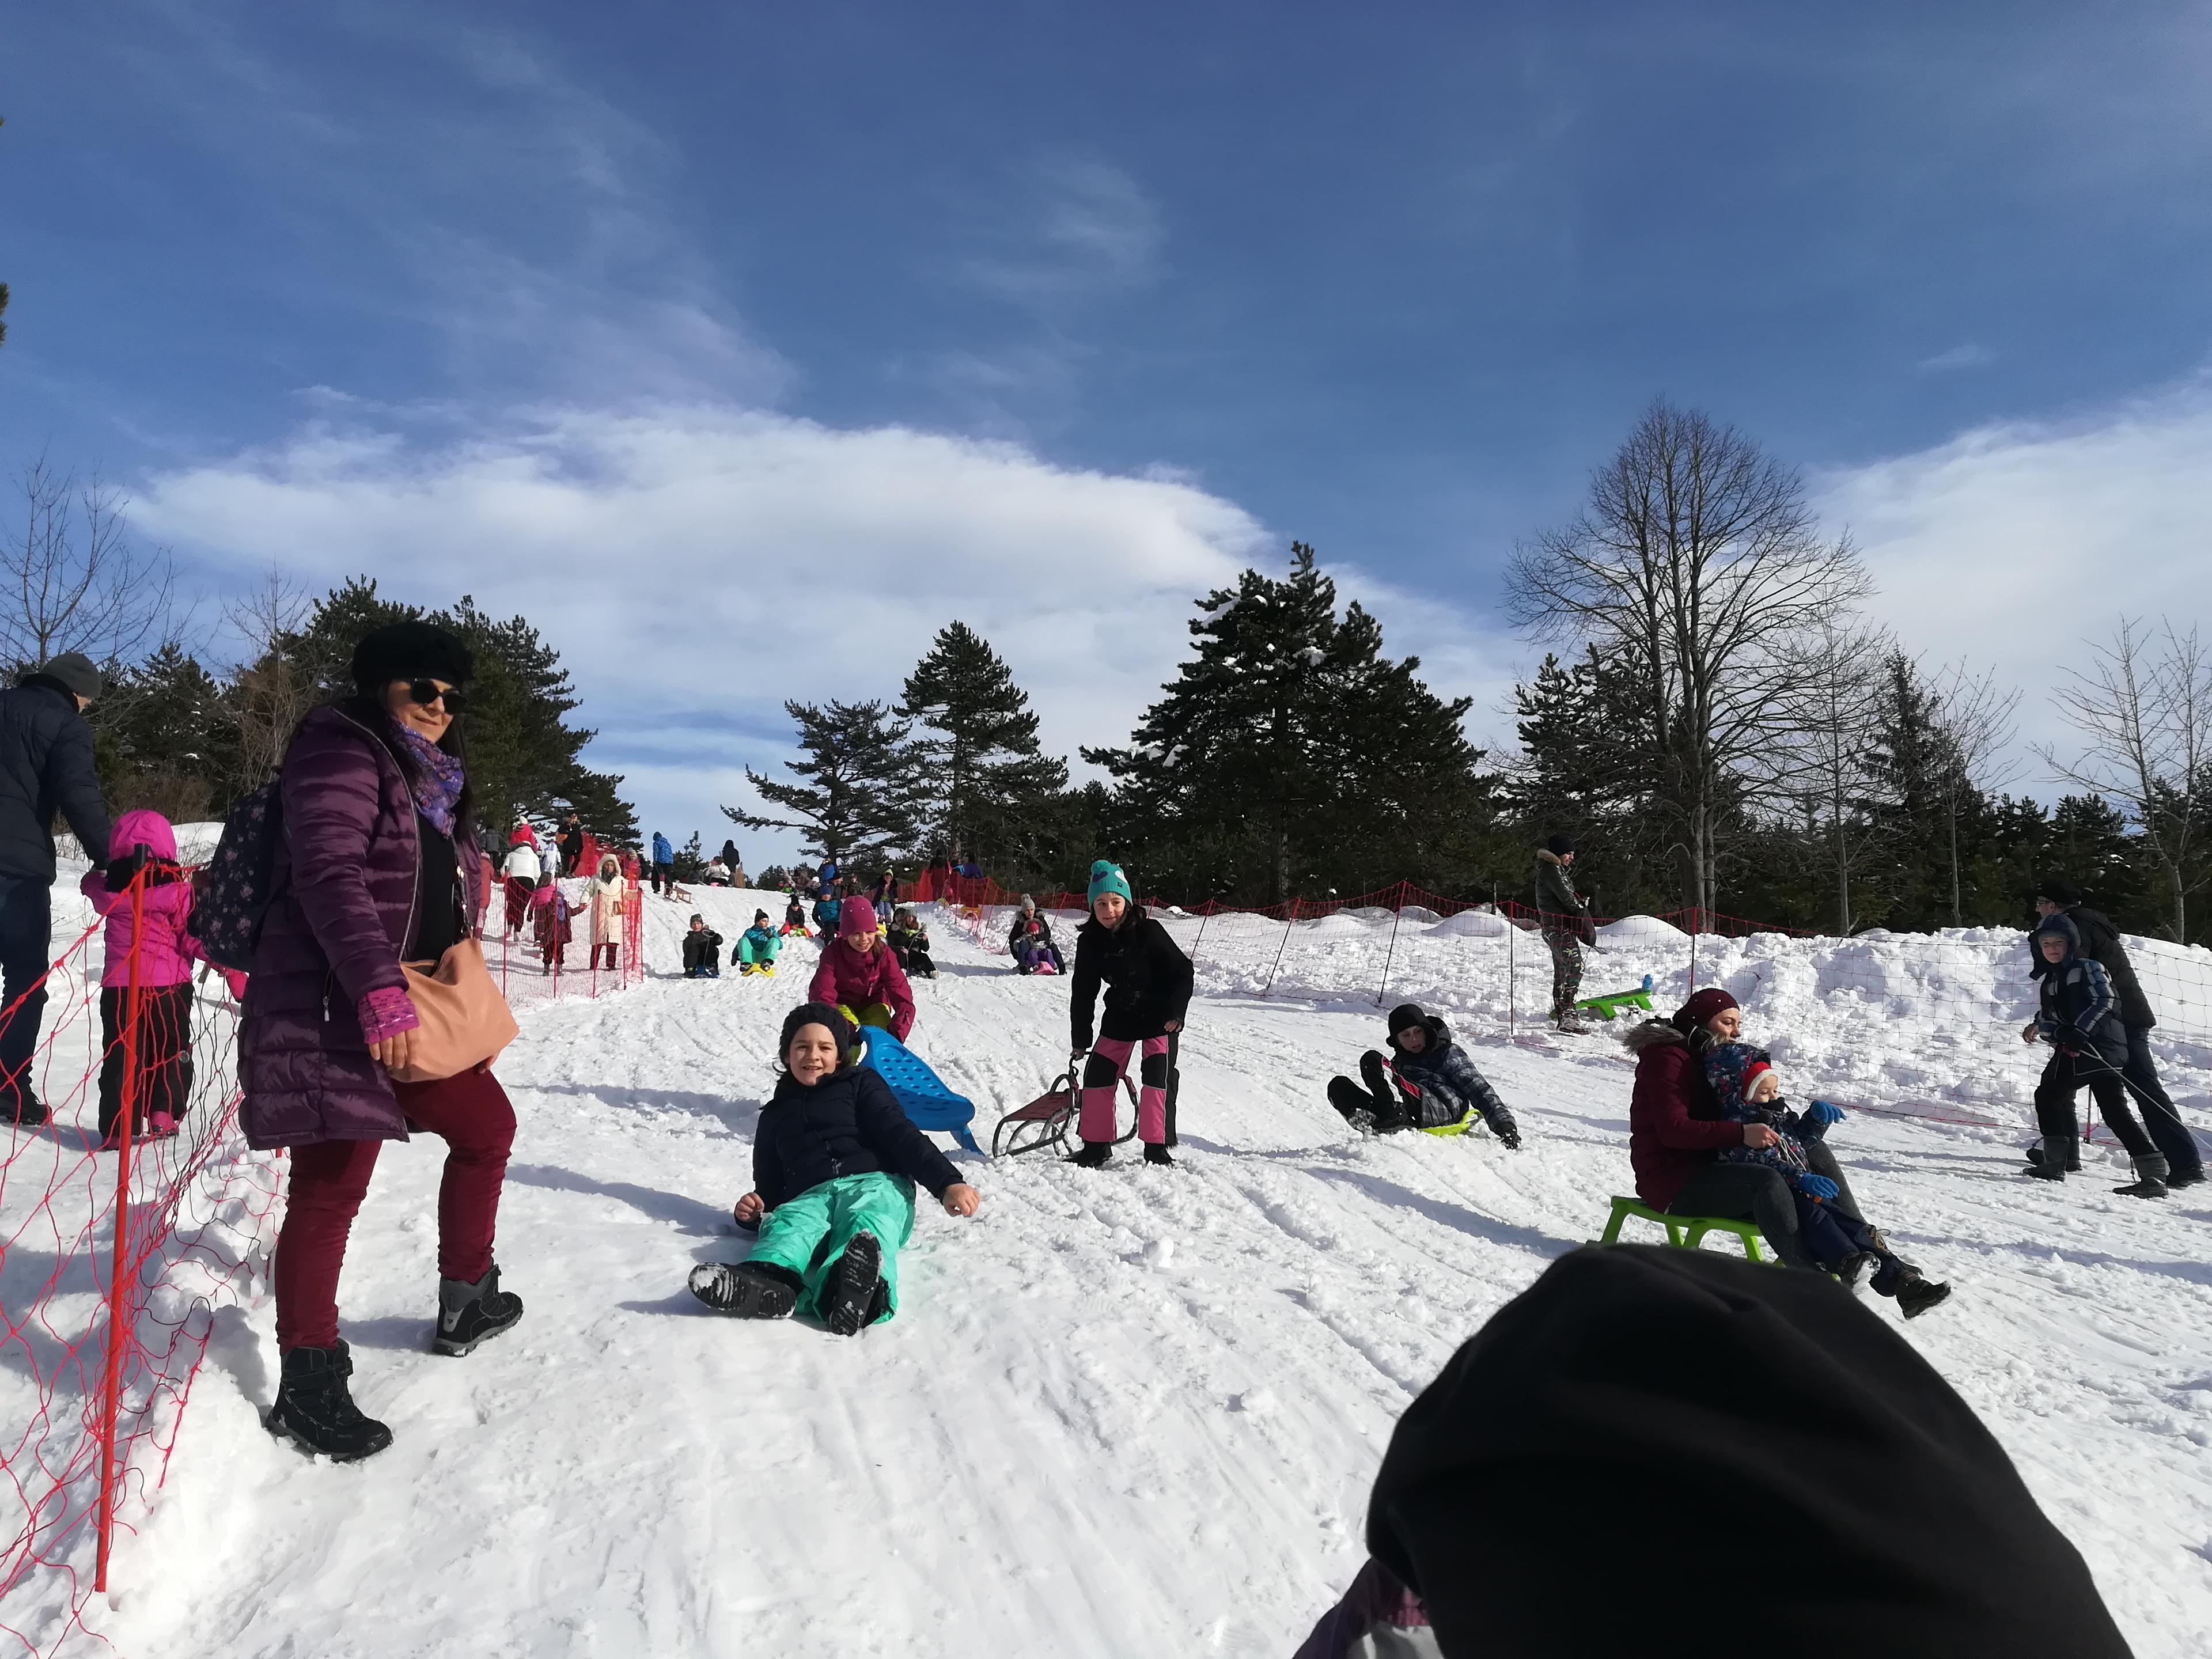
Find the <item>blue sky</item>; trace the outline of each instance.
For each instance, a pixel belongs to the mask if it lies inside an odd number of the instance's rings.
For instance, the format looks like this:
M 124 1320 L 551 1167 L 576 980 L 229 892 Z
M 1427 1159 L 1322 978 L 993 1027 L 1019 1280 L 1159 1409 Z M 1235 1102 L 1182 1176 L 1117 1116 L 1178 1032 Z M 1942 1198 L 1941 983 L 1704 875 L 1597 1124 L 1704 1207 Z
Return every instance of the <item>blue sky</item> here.
M 50 453 L 130 485 L 143 534 L 170 544 L 211 596 L 278 566 L 318 586 L 365 568 L 407 596 L 530 611 L 575 664 L 604 764 L 629 772 L 652 824 L 702 830 L 782 744 L 781 696 L 884 694 L 950 616 L 983 626 L 1035 690 L 1054 748 L 1115 738 L 1175 663 L 1188 599 L 1244 562 L 1306 539 L 1448 689 L 1475 693 L 1478 737 L 1508 734 L 1496 705 L 1530 655 L 1498 619 L 1498 570 L 1516 537 L 1571 514 L 1583 478 L 1657 392 L 1737 422 L 1807 474 L 1829 514 L 1868 546 L 1891 622 L 1916 649 L 1999 659 L 2062 605 L 2069 629 L 2194 606 L 2209 566 L 2212 318 L 2212 11 L 2202 5 L 1790 8 L 1692 6 L 169 7 L 15 10 L 0 84 L 0 275 L 15 290 L 0 365 L 0 461 Z

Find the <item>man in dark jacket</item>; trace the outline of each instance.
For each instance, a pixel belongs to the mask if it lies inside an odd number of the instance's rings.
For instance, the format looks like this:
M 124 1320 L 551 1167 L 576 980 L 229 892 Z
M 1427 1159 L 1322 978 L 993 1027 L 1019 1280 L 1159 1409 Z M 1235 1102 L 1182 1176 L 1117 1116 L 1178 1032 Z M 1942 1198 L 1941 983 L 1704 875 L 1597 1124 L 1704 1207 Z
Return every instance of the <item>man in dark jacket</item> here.
M 1583 975 L 1582 946 L 1595 943 L 1595 930 L 1588 917 L 1587 902 L 1575 890 L 1571 868 L 1577 854 L 1573 841 L 1563 835 L 1553 835 L 1536 854 L 1535 898 L 1540 927 L 1554 961 L 1554 986 L 1551 1017 L 1556 1028 L 1572 1034 L 1586 1031 L 1589 1025 L 1576 1008 Z
M 2142 1109 L 2145 1127 L 2170 1169 L 2165 1182 L 2170 1188 L 2194 1186 L 2205 1179 L 2202 1155 L 2192 1134 L 2160 1081 L 2149 1046 L 2149 1033 L 2157 1022 L 2115 927 L 2105 914 L 2084 905 L 2080 888 L 2062 878 L 2049 878 L 2039 884 L 2036 904 L 2040 916 L 2064 914 L 2077 929 L 2080 956 L 2105 967 L 2125 1033 L 2127 1054 L 2122 1079 Z
M 1445 1659 L 1621 1659 L 1621 1656 L 1860 1655 L 1890 1659 L 2124 1659 L 2129 1652 L 2081 1556 L 2041 1510 L 2000 1444 L 1941 1374 L 1892 1328 L 1825 1275 L 1780 1272 L 1707 1252 L 1625 1243 L 1573 1250 L 1488 1321 L 1403 1414 L 1371 1492 L 1365 1541 L 1373 1558 L 1420 1599 Z M 1754 1516 L 1771 1554 L 1738 1561 L 1663 1531 L 1665 1514 Z
M 0 696 L 0 1121 L 27 1126 L 44 1122 L 49 1114 L 33 1094 L 31 1073 L 47 995 L 40 983 L 51 960 L 51 894 L 57 867 L 52 826 L 58 814 L 65 819 L 89 857 L 100 860 L 109 848 L 112 831 L 96 778 L 92 735 L 82 713 L 102 691 L 100 672 L 83 654 L 71 651 L 55 659 Z

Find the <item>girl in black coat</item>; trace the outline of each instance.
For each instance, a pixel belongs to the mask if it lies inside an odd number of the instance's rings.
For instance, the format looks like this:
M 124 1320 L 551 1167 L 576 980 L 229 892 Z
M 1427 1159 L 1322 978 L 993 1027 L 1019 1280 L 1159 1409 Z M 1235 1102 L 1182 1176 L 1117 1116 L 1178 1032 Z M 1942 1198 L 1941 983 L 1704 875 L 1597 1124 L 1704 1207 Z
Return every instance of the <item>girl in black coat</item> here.
M 896 1305 L 896 1253 L 912 1233 L 915 1185 L 927 1186 L 951 1214 L 972 1216 L 981 1199 L 940 1151 L 908 1120 L 883 1077 L 854 1059 L 853 1028 L 833 1006 L 809 1003 L 787 1016 L 782 1032 L 783 1075 L 756 1126 L 753 1188 L 734 1206 L 737 1224 L 760 1231 L 749 1259 L 735 1265 L 704 1264 L 692 1272 L 690 1288 L 707 1305 L 742 1317 L 775 1318 L 799 1311 L 819 1316 L 836 1334 L 850 1335 L 894 1314 Z
M 1084 1144 L 1073 1162 L 1095 1168 L 1109 1161 L 1115 1138 L 1115 1091 L 1133 1054 L 1142 1049 L 1138 1127 L 1148 1163 L 1169 1164 L 1169 1092 L 1174 1073 L 1176 1043 L 1194 987 L 1193 964 L 1162 926 L 1135 905 L 1123 872 L 1103 859 L 1092 866 L 1089 896 L 1092 916 L 1079 931 L 1073 976 L 1071 1019 L 1073 1053 L 1091 1055 L 1084 1071 L 1079 1130 Z M 1094 1015 L 1102 982 L 1105 987 L 1103 1027 L 1094 1045 Z

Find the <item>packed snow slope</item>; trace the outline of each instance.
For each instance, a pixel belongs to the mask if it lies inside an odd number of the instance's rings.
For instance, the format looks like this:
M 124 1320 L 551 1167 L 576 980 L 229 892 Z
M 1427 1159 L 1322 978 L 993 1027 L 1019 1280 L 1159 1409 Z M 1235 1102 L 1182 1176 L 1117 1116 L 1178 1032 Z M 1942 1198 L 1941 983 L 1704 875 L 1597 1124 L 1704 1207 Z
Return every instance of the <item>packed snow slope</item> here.
M 674 978 L 678 928 L 695 905 L 732 941 L 768 895 L 702 893 L 689 905 L 648 899 L 650 981 L 631 993 L 532 1010 L 501 1067 L 522 1122 L 499 1227 L 504 1279 L 529 1304 L 521 1327 L 460 1362 L 429 1357 L 440 1143 L 389 1147 L 357 1227 L 341 1296 L 362 1406 L 393 1425 L 394 1448 L 353 1468 L 308 1462 L 262 1432 L 276 1358 L 269 1304 L 226 1313 L 156 1510 L 119 1549 L 115 1610 L 93 1615 L 125 1659 L 243 1656 L 1044 1656 L 1285 1655 L 1361 1562 L 1365 1495 L 1395 1420 L 1463 1339 L 1603 1221 L 1607 1194 L 1627 1190 L 1628 1061 L 1610 1037 L 1469 1037 L 1474 1057 L 1520 1113 L 1528 1144 L 1516 1155 L 1486 1137 L 1355 1139 L 1322 1101 L 1323 1083 L 1380 1036 L 1372 992 L 1304 963 L 1291 994 L 1251 995 L 1243 964 L 1203 962 L 1184 1058 L 1180 1168 L 960 1159 L 984 1200 L 966 1223 L 926 1205 L 905 1263 L 901 1315 L 853 1341 L 801 1322 L 750 1325 L 706 1314 L 684 1289 L 694 1264 L 742 1254 L 728 1206 L 748 1187 L 750 1142 L 781 1015 L 802 997 L 816 947 L 794 941 L 775 980 Z M 2140 1656 L 2201 1656 L 2212 1621 L 2212 1282 L 2203 1188 L 2159 1203 L 2116 1198 L 2108 1146 L 2063 1188 L 2017 1177 L 2027 1054 L 2005 1008 L 1936 1035 L 1905 1000 L 1822 1021 L 1802 985 L 1771 1020 L 1752 998 L 1751 1034 L 1786 1040 L 1793 1093 L 1828 1086 L 1846 1106 L 1984 1096 L 2001 1128 L 1853 1112 L 1832 1138 L 1871 1216 L 1956 1296 L 1905 1334 L 1984 1416 L 2089 1565 Z M 919 985 L 915 1048 L 981 1108 L 977 1128 L 1035 1096 L 1067 1054 L 1066 979 L 1026 979 L 942 922 L 939 981 Z M 2161 1051 L 2200 1121 L 2212 1051 L 2176 1043 Z

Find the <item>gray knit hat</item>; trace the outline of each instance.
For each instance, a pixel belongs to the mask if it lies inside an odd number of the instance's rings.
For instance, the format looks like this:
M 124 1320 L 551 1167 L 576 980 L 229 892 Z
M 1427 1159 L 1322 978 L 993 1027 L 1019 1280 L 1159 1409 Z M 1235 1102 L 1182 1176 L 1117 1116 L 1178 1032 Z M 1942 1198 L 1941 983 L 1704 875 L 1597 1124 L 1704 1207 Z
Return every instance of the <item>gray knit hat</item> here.
M 104 684 L 102 676 L 94 664 L 83 653 L 73 651 L 62 653 L 37 671 L 39 674 L 58 683 L 74 695 L 89 701 L 95 700 L 101 695 Z

